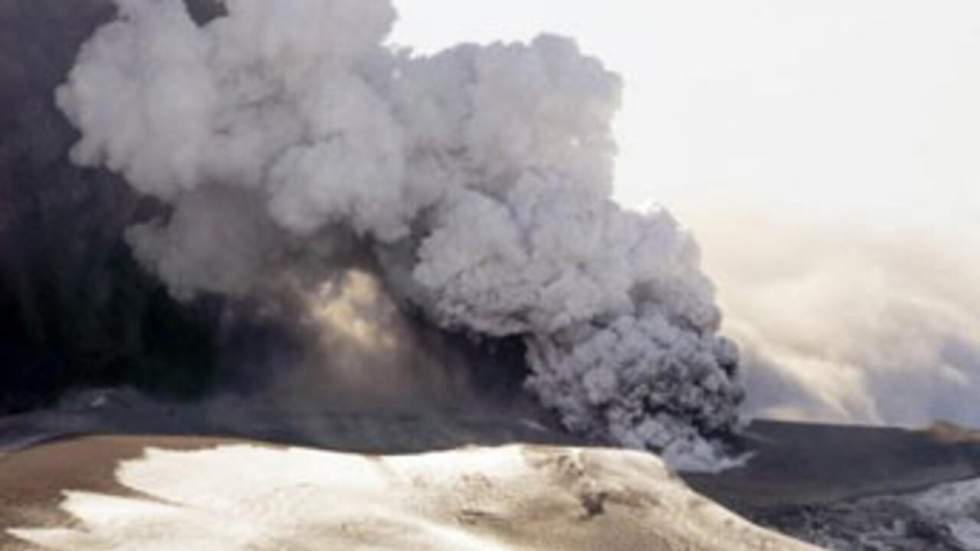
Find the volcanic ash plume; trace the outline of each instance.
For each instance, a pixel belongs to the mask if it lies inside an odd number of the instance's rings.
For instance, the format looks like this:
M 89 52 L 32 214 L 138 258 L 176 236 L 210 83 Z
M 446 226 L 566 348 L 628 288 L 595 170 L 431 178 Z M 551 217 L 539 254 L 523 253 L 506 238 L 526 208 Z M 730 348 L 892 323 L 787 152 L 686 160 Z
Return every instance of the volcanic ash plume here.
M 175 296 L 188 299 L 201 292 L 247 296 L 284 278 L 312 281 L 337 257 L 329 252 L 346 240 L 371 246 L 387 290 L 402 304 L 443 329 L 488 339 L 518 336 L 526 342 L 531 375 L 525 385 L 573 431 L 600 439 L 662 452 L 669 458 L 711 457 L 715 450 L 710 438 L 733 429 L 742 392 L 734 377 L 738 358 L 733 345 L 716 334 L 720 322 L 710 283 L 700 271 L 697 246 L 665 211 L 638 213 L 622 210 L 610 200 L 614 144 L 609 125 L 619 103 L 621 80 L 564 38 L 543 35 L 529 44 L 462 45 L 429 57 L 383 45 L 396 16 L 387 0 L 226 0 L 226 14 L 203 25 L 194 23 L 180 0 L 117 0 L 118 16 L 84 44 L 67 82 L 57 92 L 58 105 L 83 135 L 71 152 L 76 164 L 106 167 L 123 175 L 132 187 L 173 206 L 170 217 L 131 229 L 127 236 L 141 262 L 165 281 Z

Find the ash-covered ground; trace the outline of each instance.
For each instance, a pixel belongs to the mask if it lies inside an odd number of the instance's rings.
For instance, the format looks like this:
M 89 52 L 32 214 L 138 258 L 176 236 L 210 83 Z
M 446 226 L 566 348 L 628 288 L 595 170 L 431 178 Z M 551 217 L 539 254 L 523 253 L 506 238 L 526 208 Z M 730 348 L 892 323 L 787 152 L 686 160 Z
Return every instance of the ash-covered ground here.
M 293 445 L 301 445 L 349 452 L 399 454 L 477 445 L 497 445 L 515 442 L 550 444 L 586 445 L 587 441 L 562 431 L 552 418 L 528 407 L 520 414 L 510 408 L 432 406 L 382 410 L 370 409 L 316 407 L 309 402 L 290 403 L 264 396 L 229 394 L 192 402 L 161 401 L 131 389 L 89 389 L 70 393 L 54 408 L 0 418 L 0 453 L 22 449 L 42 442 L 92 434 L 173 435 L 192 435 L 242 438 Z
M 979 549 L 980 445 L 976 432 L 942 422 L 926 430 L 763 421 L 756 421 L 744 433 L 745 444 L 755 455 L 744 466 L 714 475 L 689 473 L 684 477 L 693 488 L 758 523 L 824 547 L 837 550 L 944 550 L 955 551 Z

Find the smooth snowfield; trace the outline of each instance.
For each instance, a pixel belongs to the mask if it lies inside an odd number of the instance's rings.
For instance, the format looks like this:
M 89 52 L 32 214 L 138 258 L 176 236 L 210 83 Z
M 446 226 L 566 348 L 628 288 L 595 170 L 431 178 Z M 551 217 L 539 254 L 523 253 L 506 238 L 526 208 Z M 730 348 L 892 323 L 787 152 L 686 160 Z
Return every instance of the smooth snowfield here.
M 80 471 L 99 471 L 109 459 L 97 455 L 107 449 L 147 445 L 142 437 L 99 437 L 52 444 L 3 458 L 3 471 L 23 489 L 31 483 L 22 477 L 51 472 L 65 484 L 75 481 L 80 487 L 66 487 L 55 514 L 30 513 L 35 525 L 8 527 L 6 532 L 32 549 L 77 550 L 185 550 L 190 551 L 300 549 L 514 550 L 518 549 L 609 550 L 689 549 L 694 550 L 815 549 L 755 526 L 691 491 L 650 454 L 635 451 L 514 445 L 397 456 L 374 456 L 226 442 L 215 445 L 202 441 L 196 449 L 172 449 L 187 446 L 187 439 L 154 439 L 139 457 L 124 460 L 108 470 L 102 482 Z M 0 523 L 29 518 L 3 510 Z

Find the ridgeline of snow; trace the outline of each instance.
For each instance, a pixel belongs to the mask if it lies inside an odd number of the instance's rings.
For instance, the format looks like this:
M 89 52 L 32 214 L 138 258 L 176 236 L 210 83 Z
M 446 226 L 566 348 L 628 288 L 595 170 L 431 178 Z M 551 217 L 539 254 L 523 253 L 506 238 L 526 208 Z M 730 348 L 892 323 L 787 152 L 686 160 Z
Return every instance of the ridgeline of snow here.
M 687 549 L 692 551 L 805 550 L 814 548 L 757 527 L 691 491 L 650 454 L 635 451 L 517 446 L 469 449 L 404 456 L 366 456 L 293 448 L 273 448 L 242 444 L 190 451 L 147 449 L 143 458 L 123 462 L 116 471 L 117 481 L 134 495 L 111 495 L 69 490 L 60 507 L 79 523 L 65 528 L 19 528 L 8 531 L 14 536 L 51 550 L 232 551 L 351 549 L 358 550 L 589 550 Z

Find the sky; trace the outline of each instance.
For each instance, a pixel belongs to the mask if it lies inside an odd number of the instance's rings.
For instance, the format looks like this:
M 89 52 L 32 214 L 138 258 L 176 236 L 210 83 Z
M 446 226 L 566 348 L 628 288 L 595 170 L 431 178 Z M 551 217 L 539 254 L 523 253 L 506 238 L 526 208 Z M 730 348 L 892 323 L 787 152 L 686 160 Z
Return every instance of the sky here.
M 780 0 L 606 1 L 557 0 L 474 2 L 435 0 L 402 0 L 392 41 L 427 54 L 457 43 L 526 40 L 543 31 L 575 37 L 582 49 L 625 78 L 624 101 L 615 130 L 620 149 L 616 172 L 615 198 L 628 209 L 655 203 L 667 206 L 701 243 L 704 268 L 716 284 L 728 332 L 745 351 L 750 413 L 761 416 L 870 423 L 921 425 L 941 417 L 980 426 L 980 409 L 971 405 L 980 389 L 980 262 L 972 258 L 980 243 L 980 3 L 972 1 L 840 0 Z

